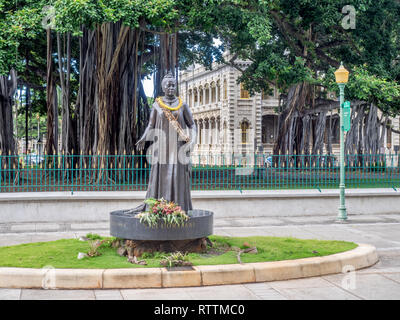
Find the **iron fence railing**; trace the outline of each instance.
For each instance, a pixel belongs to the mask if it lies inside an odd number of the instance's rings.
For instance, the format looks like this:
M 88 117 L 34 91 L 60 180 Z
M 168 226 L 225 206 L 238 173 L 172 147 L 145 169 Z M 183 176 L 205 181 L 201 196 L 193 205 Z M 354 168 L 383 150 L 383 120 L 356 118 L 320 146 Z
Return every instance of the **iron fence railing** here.
M 44 155 L 40 156 L 32 155 L 0 155 L 0 192 L 71 191 L 110 191 L 147 190 L 151 165 L 145 155 Z M 339 184 L 339 165 L 338 158 L 332 155 L 265 155 L 253 154 L 244 156 L 232 154 L 194 155 L 191 160 L 192 171 L 191 176 L 191 184 L 192 190 L 298 189 L 310 189 L 337 188 Z M 396 189 L 400 187 L 399 162 L 399 154 L 345 155 L 345 182 L 347 188 L 387 187 Z

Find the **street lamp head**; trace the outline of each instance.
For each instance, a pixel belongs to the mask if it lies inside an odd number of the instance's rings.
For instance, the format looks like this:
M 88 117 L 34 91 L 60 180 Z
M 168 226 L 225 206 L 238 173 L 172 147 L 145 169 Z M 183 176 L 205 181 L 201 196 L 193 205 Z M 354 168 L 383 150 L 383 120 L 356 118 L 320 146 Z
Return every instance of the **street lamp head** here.
M 344 83 L 344 84 L 348 82 L 349 71 L 344 68 L 343 63 L 341 63 L 340 68 L 336 70 L 334 74 L 335 74 L 336 83 Z

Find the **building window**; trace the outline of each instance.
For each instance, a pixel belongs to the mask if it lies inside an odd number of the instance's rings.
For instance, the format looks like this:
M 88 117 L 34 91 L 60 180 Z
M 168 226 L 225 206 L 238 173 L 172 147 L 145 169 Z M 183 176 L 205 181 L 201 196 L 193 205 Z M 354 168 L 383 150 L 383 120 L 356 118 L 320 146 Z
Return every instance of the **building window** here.
M 210 102 L 210 94 L 209 89 L 210 89 L 208 85 L 206 85 L 205 90 L 205 104 L 209 104 Z
M 249 93 L 248 91 L 244 89 L 244 86 L 242 82 L 240 85 L 240 98 L 244 99 L 248 99 L 249 97 Z
M 241 128 L 241 143 L 244 145 L 248 143 L 248 135 L 249 123 L 247 121 L 243 121 L 240 126 Z
M 392 146 L 392 132 L 391 128 L 387 128 L 386 143 L 387 148 L 391 148 Z M 390 126 L 392 124 L 391 119 L 390 121 L 389 119 L 387 124 Z
M 227 142 L 227 125 L 226 121 L 224 121 L 223 126 L 223 144 L 225 145 Z
M 240 126 L 241 130 L 241 138 L 242 154 L 245 155 L 248 143 L 248 136 L 249 124 L 247 121 L 243 121 Z
M 210 131 L 211 129 L 210 136 L 210 144 L 216 144 L 215 138 L 216 122 L 215 118 L 211 118 L 213 119 L 210 119 Z
M 201 119 L 200 121 L 199 128 L 199 144 L 200 144 L 204 143 L 202 142 L 203 128 L 204 123 Z
M 197 92 L 198 94 L 197 89 L 194 89 L 194 106 L 197 106 L 198 98 Z
M 224 86 L 223 84 L 224 90 L 224 99 L 227 99 L 227 81 L 228 80 L 224 79 Z
M 210 144 L 210 135 L 209 137 L 210 131 L 210 119 L 205 119 L 204 122 L 204 144 Z
M 216 102 L 216 87 L 214 82 L 211 86 L 211 101 L 212 103 Z
M 202 105 L 203 103 L 203 89 L 201 86 L 199 89 L 199 104 Z
M 273 144 L 275 141 L 277 132 L 277 128 L 278 116 L 276 115 L 264 115 L 262 118 L 262 143 L 264 143 Z

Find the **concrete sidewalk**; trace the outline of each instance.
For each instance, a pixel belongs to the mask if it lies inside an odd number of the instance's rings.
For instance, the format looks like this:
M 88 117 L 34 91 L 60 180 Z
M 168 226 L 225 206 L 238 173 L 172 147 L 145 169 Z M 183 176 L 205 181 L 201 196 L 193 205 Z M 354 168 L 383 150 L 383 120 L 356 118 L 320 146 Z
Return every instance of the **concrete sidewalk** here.
M 400 299 L 400 214 L 388 214 L 384 215 L 350 215 L 348 223 L 335 223 L 335 217 L 320 216 L 306 217 L 284 217 L 215 219 L 214 234 L 230 236 L 288 236 L 306 239 L 327 239 L 344 240 L 370 244 L 377 248 L 380 260 L 375 266 L 352 273 L 332 275 L 305 279 L 250 284 L 183 288 L 112 290 L 41 290 L 19 289 L 0 289 L 0 299 L 135 299 L 188 300 L 207 299 L 216 300 L 229 299 L 236 300 L 259 299 Z M 0 246 L 41 241 L 48 241 L 64 238 L 78 237 L 89 232 L 97 233 L 103 235 L 109 235 L 107 225 L 99 227 L 94 224 L 92 229 L 88 228 L 79 232 L 16 233 L 0 233 Z

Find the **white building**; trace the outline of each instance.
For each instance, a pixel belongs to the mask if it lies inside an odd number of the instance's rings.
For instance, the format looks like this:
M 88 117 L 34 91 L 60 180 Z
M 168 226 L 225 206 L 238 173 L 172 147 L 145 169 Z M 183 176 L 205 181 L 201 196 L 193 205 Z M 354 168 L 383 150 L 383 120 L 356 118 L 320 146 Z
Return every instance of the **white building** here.
M 236 83 L 240 72 L 231 66 L 214 64 L 211 71 L 202 66 L 197 66 L 193 69 L 182 73 L 179 78 L 180 95 L 190 105 L 198 132 L 197 144 L 193 153 L 194 161 L 197 156 L 206 157 L 210 155 L 229 154 L 233 152 L 237 154 L 252 153 L 256 150 L 262 150 L 271 152 L 277 129 L 277 116 L 273 107 L 278 107 L 279 101 L 278 93 L 275 89 L 273 96 L 264 97 L 260 94 L 251 96 Z M 248 62 L 236 62 L 244 68 L 248 65 Z

